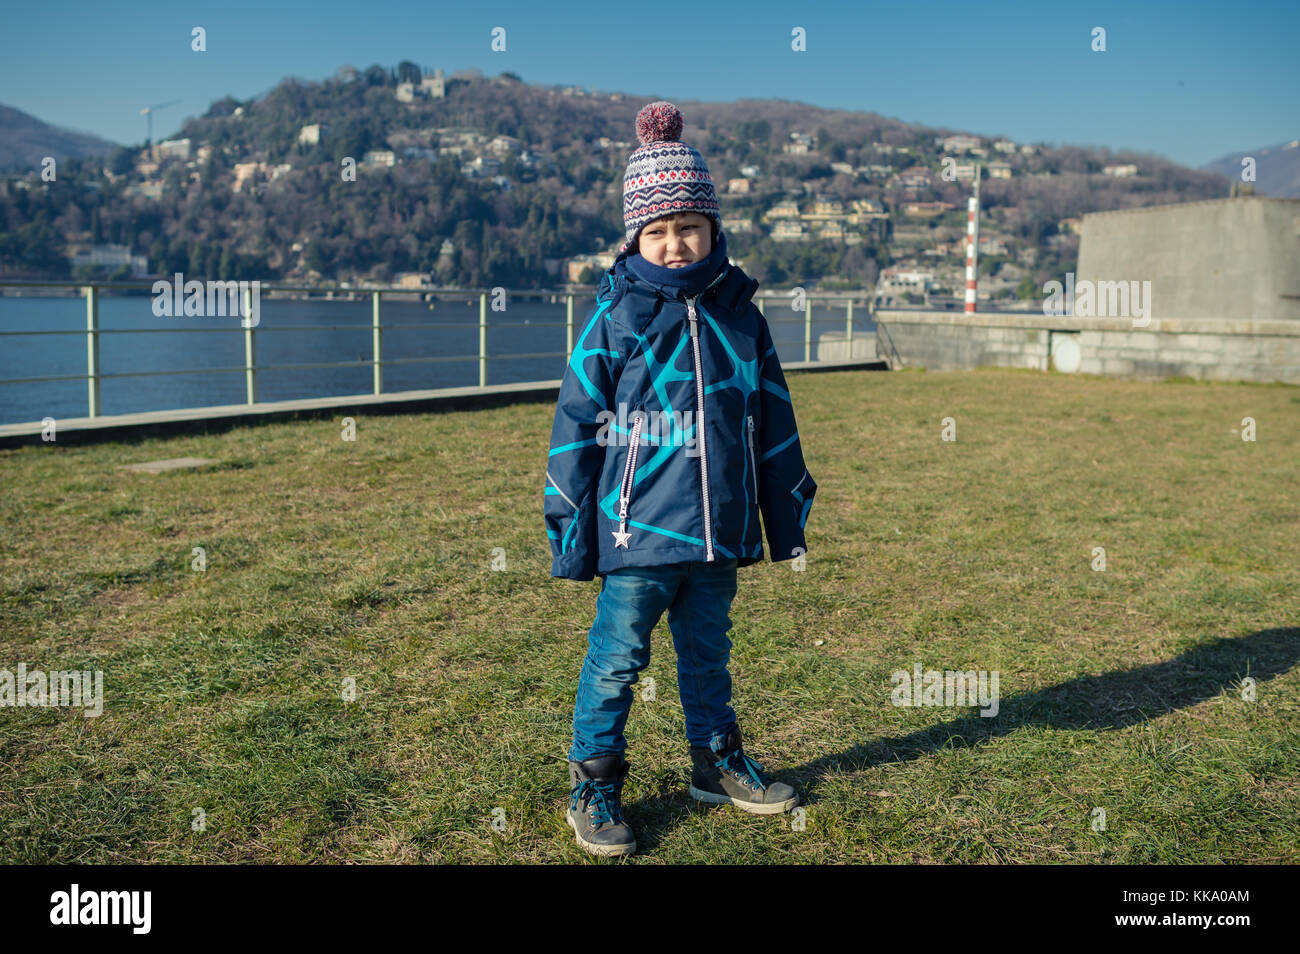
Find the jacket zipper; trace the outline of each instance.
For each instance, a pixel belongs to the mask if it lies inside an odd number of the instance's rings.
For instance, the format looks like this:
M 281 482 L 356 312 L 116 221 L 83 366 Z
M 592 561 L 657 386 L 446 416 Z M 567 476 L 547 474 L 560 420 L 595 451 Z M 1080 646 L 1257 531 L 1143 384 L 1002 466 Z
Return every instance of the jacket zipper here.
M 704 388 L 699 344 L 698 323 L 695 307 L 699 295 L 687 301 L 689 326 L 694 358 L 697 400 L 697 423 L 700 451 L 700 460 L 706 553 L 706 561 L 714 561 L 714 554 L 712 540 L 707 465 L 706 430 L 704 399 Z
M 748 423 L 748 446 L 750 459 L 751 471 L 753 475 L 754 491 L 754 503 L 758 504 L 758 472 L 755 465 L 753 444 L 754 430 L 754 423 L 753 416 L 749 415 L 747 419 Z
M 639 435 L 644 418 L 636 417 L 632 424 L 629 436 L 629 448 L 625 463 L 625 467 L 620 489 L 619 530 L 614 532 L 615 548 L 621 547 L 628 548 L 627 517 L 635 471 L 639 442 Z
M 701 296 L 720 282 L 729 271 L 729 265 L 724 267 L 716 278 L 699 294 L 687 300 L 687 307 L 695 370 L 697 402 L 697 423 L 700 451 L 703 508 L 706 555 L 706 561 L 714 561 L 714 551 L 712 543 L 711 521 L 707 469 L 707 454 L 705 428 L 704 386 L 702 378 L 702 366 L 699 343 L 698 322 L 696 311 L 696 304 Z

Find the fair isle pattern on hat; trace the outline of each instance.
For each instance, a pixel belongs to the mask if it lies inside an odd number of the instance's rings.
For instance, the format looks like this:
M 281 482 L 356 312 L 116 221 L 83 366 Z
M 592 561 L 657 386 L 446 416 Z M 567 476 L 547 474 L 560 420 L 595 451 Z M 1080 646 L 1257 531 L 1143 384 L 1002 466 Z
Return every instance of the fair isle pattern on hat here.
M 624 219 L 626 234 L 626 248 L 630 247 L 643 226 L 657 218 L 683 212 L 696 212 L 710 217 L 721 227 L 719 206 L 710 173 L 703 157 L 679 138 L 683 127 L 683 120 L 679 110 L 670 103 L 660 101 L 646 106 L 637 114 L 636 125 L 638 139 L 643 145 L 631 154 L 626 168 L 624 186 Z

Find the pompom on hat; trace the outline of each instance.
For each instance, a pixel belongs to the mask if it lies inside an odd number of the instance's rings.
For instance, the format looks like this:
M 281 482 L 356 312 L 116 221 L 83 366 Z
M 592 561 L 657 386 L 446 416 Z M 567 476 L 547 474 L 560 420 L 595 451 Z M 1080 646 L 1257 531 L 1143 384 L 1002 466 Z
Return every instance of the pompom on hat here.
M 629 156 L 624 179 L 623 207 L 626 242 L 624 249 L 634 247 L 641 228 L 655 219 L 683 212 L 695 212 L 712 218 L 720 231 L 721 225 L 719 206 L 712 179 L 705 161 L 698 152 L 680 139 L 684 124 L 682 114 L 674 104 L 659 100 L 644 107 L 637 114 L 635 123 L 637 138 L 642 145 Z

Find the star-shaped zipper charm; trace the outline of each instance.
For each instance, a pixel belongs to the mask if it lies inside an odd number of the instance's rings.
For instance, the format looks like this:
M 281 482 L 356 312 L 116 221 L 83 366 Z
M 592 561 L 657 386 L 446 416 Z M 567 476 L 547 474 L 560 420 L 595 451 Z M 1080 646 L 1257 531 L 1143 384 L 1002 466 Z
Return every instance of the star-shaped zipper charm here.
M 630 531 L 624 531 L 614 530 L 616 531 L 611 531 L 615 539 L 615 548 L 619 547 L 628 548 L 628 541 L 630 537 Z

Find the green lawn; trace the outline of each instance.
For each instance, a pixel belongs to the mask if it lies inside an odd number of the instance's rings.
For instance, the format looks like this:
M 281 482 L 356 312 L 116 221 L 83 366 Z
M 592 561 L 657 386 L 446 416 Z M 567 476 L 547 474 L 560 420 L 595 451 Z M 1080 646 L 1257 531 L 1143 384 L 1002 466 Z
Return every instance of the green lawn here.
M 790 381 L 809 467 L 818 484 L 805 571 L 766 563 L 743 570 L 732 614 L 734 701 L 751 755 L 801 792 L 805 823 L 696 806 L 685 794 L 689 766 L 667 620 L 654 633 L 655 698 L 633 704 L 625 807 L 645 862 L 1300 862 L 1300 388 L 1131 381 L 1013 371 L 791 374 Z M 573 699 L 599 584 L 554 580 L 540 511 L 553 405 L 525 404 L 487 411 L 358 418 L 356 442 L 341 441 L 339 421 L 298 421 L 167 440 L 0 451 L 0 668 L 103 670 L 105 713 L 96 719 L 65 708 L 0 708 L 0 862 L 587 862 L 563 820 Z M 1000 712 L 893 706 L 890 674 L 921 667 L 999 672 Z M 123 463 L 184 456 L 219 458 L 213 469 L 149 475 L 119 471 Z M 207 571 L 191 570 L 192 547 L 206 548 Z M 1257 441 L 1238 436 L 1245 416 L 1256 419 Z M 956 419 L 956 442 L 940 440 L 944 417 Z M 1105 547 L 1106 570 L 1093 570 L 1093 548 Z M 1242 697 L 1245 676 L 1257 680 L 1253 702 Z

